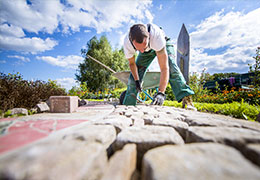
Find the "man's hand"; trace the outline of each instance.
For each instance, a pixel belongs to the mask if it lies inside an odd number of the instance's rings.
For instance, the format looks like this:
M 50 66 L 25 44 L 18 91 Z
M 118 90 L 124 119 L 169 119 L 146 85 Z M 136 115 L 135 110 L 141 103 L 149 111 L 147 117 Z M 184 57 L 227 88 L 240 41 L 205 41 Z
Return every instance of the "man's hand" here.
M 136 84 L 136 88 L 138 92 L 141 92 L 142 90 L 141 85 L 139 80 L 136 80 L 135 82 Z
M 163 105 L 163 103 L 166 98 L 165 99 L 165 94 L 161 92 L 159 92 L 155 94 L 153 98 L 153 100 L 151 104 L 152 105 Z

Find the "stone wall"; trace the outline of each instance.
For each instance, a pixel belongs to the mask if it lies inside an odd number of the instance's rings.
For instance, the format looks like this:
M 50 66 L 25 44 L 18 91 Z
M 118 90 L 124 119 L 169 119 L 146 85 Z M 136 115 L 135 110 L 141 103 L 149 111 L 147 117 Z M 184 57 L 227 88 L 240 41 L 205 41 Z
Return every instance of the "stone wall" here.
M 189 111 L 178 108 L 140 105 L 138 106 L 117 106 L 114 111 L 104 118 L 86 123 L 54 134 L 45 139 L 13 152 L 8 153 L 0 157 L 0 178 L 19 179 L 84 179 L 93 180 L 97 179 L 110 180 L 141 179 L 148 180 L 155 179 L 159 180 L 172 179 L 260 179 L 260 124 L 232 118 L 225 116 Z

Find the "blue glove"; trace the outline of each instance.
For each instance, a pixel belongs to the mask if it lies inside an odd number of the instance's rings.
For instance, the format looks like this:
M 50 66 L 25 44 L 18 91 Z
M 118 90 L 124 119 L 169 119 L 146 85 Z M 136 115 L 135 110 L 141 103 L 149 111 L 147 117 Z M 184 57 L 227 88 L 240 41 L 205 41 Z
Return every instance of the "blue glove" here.
M 152 105 L 163 105 L 163 103 L 166 98 L 165 94 L 161 92 L 156 93 L 153 97 L 153 100 L 151 104 Z

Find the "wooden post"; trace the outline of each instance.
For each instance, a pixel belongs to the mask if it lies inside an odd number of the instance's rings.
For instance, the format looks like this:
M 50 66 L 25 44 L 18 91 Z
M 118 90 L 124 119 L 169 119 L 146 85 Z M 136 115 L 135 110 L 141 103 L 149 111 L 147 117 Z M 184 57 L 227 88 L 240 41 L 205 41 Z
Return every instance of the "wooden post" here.
M 184 24 L 183 24 L 180 32 L 178 37 L 177 44 L 177 64 L 179 67 L 185 79 L 187 84 L 189 83 L 189 67 L 190 49 L 190 44 L 189 35 L 186 28 Z

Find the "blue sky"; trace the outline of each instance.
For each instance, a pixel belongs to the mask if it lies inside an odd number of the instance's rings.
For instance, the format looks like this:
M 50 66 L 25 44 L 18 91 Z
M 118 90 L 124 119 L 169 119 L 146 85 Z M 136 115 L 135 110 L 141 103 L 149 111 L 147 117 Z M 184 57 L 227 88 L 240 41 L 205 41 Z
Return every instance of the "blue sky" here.
M 143 0 L 138 1 L 130 0 L 43 0 L 0 0 L 0 72 L 6 73 L 14 73 L 19 72 L 23 75 L 24 79 L 31 80 L 42 80 L 47 81 L 48 79 L 57 80 L 59 84 L 68 89 L 75 85 L 75 74 L 79 63 L 84 61 L 79 52 L 93 36 L 97 36 L 106 35 L 113 48 L 121 48 L 123 39 L 130 26 L 135 23 L 153 23 L 162 27 L 167 35 L 172 38 L 175 43 L 183 22 L 184 23 L 190 35 L 191 46 L 190 65 L 190 71 L 199 73 L 205 68 L 208 73 L 231 72 L 246 73 L 248 70 L 248 63 L 253 63 L 256 48 L 260 45 L 260 1 L 256 0 L 166 0 L 157 1 Z M 157 70 L 156 61 L 152 65 L 151 69 Z

